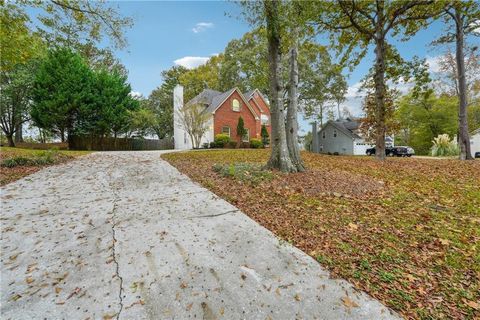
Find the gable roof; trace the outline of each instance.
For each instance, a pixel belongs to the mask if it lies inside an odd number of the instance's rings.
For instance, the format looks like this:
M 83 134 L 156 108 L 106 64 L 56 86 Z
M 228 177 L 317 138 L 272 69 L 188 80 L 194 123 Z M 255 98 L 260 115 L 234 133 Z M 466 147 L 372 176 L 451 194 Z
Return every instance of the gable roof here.
M 269 103 L 267 99 L 265 97 L 260 91 L 259 89 L 255 89 L 253 90 L 247 91 L 245 94 L 245 96 L 249 101 L 251 97 L 252 98 L 254 93 L 257 92 L 259 96 L 263 99 L 268 109 L 269 109 Z M 259 107 L 257 103 L 257 105 L 261 110 L 260 106 Z
M 343 120 L 335 121 L 329 120 L 327 123 L 319 132 L 323 131 L 327 126 L 327 125 L 331 125 L 344 134 L 353 139 L 361 139 L 361 137 L 355 132 L 359 129 L 360 125 L 361 124 L 357 121 L 353 120 Z
M 221 93 L 215 96 L 212 100 L 206 111 L 210 113 L 215 112 L 226 99 L 234 92 L 236 88 L 234 88 L 222 93 Z
M 238 88 L 233 88 L 223 93 L 218 91 L 209 89 L 205 89 L 199 94 L 190 100 L 187 104 L 188 105 L 196 103 L 204 104 L 206 107 L 205 112 L 211 113 L 215 113 L 216 110 L 236 91 L 237 91 L 247 107 L 256 119 L 259 119 L 258 116 L 252 108 L 245 97 Z

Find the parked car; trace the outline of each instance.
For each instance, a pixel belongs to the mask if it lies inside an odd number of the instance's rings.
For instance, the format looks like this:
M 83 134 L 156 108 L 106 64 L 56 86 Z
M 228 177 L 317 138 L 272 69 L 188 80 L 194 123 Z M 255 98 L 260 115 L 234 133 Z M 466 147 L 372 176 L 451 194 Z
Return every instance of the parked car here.
M 480 158 L 480 152 L 476 152 L 474 157 L 476 158 Z
M 368 148 L 366 151 L 366 155 L 368 156 L 377 154 L 376 153 L 376 147 L 371 147 L 373 148 Z M 391 148 L 386 147 L 385 150 L 386 156 L 390 156 L 391 154 Z
M 391 156 L 406 157 L 410 157 L 415 154 L 414 149 L 410 147 L 406 146 L 395 146 L 397 147 L 392 147 L 390 153 Z
M 385 150 L 386 156 L 387 156 L 410 157 L 415 154 L 414 149 L 408 146 L 398 146 L 394 147 L 386 147 Z M 371 148 L 366 149 L 366 155 L 375 155 L 376 151 L 375 147 Z

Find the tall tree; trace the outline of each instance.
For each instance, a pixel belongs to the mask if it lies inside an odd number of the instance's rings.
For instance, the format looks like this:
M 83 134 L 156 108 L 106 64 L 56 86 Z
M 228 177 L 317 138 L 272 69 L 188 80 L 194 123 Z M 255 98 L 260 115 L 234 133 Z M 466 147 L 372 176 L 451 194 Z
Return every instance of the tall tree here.
M 320 12 L 318 22 L 322 26 L 340 34 L 337 42 L 340 49 L 347 49 L 347 53 L 351 53 L 352 45 L 358 45 L 361 51 L 356 57 L 357 61 L 364 56 L 369 45 L 374 44 L 375 59 L 374 68 L 375 100 L 375 122 L 377 135 L 376 140 L 376 158 L 383 161 L 385 157 L 385 109 L 386 81 L 385 77 L 387 70 L 388 59 L 399 55 L 387 41 L 387 35 L 392 32 L 396 35 L 403 34 L 405 39 L 414 34 L 421 28 L 427 25 L 427 19 L 435 15 L 437 11 L 432 8 L 434 1 L 399 1 L 371 0 L 367 1 L 345 0 L 339 0 L 335 2 L 323 2 L 318 4 Z
M 284 30 L 281 20 L 280 3 L 279 1 L 264 0 L 263 4 L 266 23 L 268 47 L 269 73 L 270 94 L 271 104 L 270 112 L 271 114 L 271 150 L 271 154 L 267 166 L 271 168 L 277 168 L 284 172 L 293 172 L 297 171 L 290 156 L 286 139 L 284 102 L 283 100 L 282 61 L 281 41 Z
M 455 32 L 450 32 L 440 38 L 437 42 L 455 42 L 455 59 L 457 75 L 456 78 L 458 93 L 459 104 L 458 111 L 458 120 L 459 124 L 458 141 L 460 148 L 460 160 L 473 160 L 470 148 L 470 142 L 468 126 L 468 99 L 466 75 L 465 62 L 465 57 L 466 35 L 470 34 L 477 35 L 480 21 L 480 4 L 476 1 L 471 0 L 469 1 L 447 1 L 444 7 L 444 16 L 448 22 L 453 22 Z
M 80 110 L 84 108 L 86 104 L 91 103 L 91 96 L 93 81 L 93 73 L 80 55 L 68 49 L 63 48 L 49 51 L 47 58 L 40 65 L 36 74 L 33 86 L 33 104 L 31 112 L 31 116 L 34 124 L 40 128 L 49 130 L 50 132 L 59 136 L 64 143 L 67 134 L 73 133 Z
M 153 126 L 152 128 L 159 139 L 173 136 L 173 97 L 172 93 L 175 86 L 180 83 L 180 79 L 185 73 L 189 72 L 187 69 L 181 66 L 175 66 L 167 70 L 162 71 L 162 84 L 151 92 L 146 101 L 146 107 L 153 112 L 154 118 Z
M 0 126 L 8 141 L 10 147 L 15 147 L 15 142 L 13 137 L 21 128 L 22 124 L 29 120 L 29 113 L 31 102 L 32 87 L 34 79 L 35 69 L 35 61 L 31 59 L 30 63 L 18 64 L 13 68 L 8 71 L 2 71 L 0 77 Z
M 305 170 L 303 162 L 300 156 L 299 142 L 298 139 L 298 122 L 297 118 L 298 106 L 298 84 L 299 80 L 298 61 L 298 40 L 295 39 L 290 50 L 290 70 L 289 93 L 288 98 L 289 102 L 286 117 L 286 133 L 287 145 L 291 160 L 296 170 L 300 172 Z

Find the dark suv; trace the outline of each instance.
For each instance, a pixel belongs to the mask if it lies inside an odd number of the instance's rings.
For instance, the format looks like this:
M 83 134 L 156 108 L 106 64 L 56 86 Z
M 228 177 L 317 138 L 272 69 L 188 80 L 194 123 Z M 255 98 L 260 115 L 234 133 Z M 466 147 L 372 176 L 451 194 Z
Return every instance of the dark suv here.
M 410 147 L 406 146 L 397 146 L 395 147 L 386 147 L 385 150 L 386 156 L 409 157 L 410 157 L 415 154 L 414 149 Z M 366 150 L 366 155 L 375 155 L 376 151 L 375 147 Z

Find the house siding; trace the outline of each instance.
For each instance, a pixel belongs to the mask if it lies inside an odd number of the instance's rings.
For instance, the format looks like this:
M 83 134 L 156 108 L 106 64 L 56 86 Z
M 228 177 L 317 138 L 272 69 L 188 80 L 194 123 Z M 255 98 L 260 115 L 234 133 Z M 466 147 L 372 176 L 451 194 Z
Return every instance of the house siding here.
M 470 137 L 471 149 L 472 156 L 474 156 L 475 152 L 480 152 L 480 132 L 477 132 Z
M 222 128 L 225 126 L 229 126 L 231 135 L 230 136 L 232 140 L 238 141 L 239 138 L 236 131 L 239 117 L 241 116 L 243 118 L 245 127 L 249 129 L 250 134 L 250 138 L 257 138 L 260 136 L 260 132 L 257 129 L 257 122 L 254 116 L 239 94 L 238 91 L 234 91 L 221 105 L 215 112 L 214 117 L 214 135 L 222 133 Z M 240 111 L 238 112 L 232 110 L 232 99 L 237 99 L 240 103 Z
M 342 132 L 329 123 L 327 123 L 322 130 L 318 131 L 319 151 L 321 153 L 336 153 L 346 155 L 353 155 L 353 139 Z M 334 129 L 337 133 L 337 137 L 334 137 Z M 325 138 L 323 138 L 323 132 L 325 132 Z

